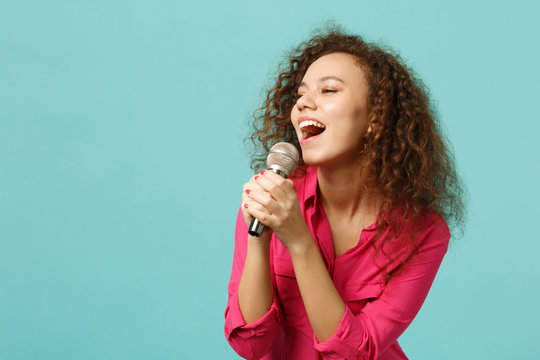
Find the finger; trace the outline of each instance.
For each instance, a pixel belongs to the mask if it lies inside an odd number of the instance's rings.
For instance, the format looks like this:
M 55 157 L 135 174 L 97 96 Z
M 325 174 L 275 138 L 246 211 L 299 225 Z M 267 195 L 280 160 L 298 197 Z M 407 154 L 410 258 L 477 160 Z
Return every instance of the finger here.
M 294 184 L 292 180 L 284 178 L 281 176 L 272 171 L 267 171 L 269 172 L 265 172 L 265 176 L 266 176 L 276 184 L 285 192 L 287 193 L 292 192 L 294 192 Z
M 246 195 L 253 191 L 253 190 L 264 191 L 254 180 L 254 175 L 248 182 L 244 183 L 242 191 L 241 198 L 243 204 L 246 200 Z M 243 207 L 242 206 L 242 210 L 247 213 L 247 210 Z
M 273 180 L 278 182 L 284 179 L 284 178 L 273 171 L 269 170 L 268 171 L 264 171 L 264 175 Z
M 252 176 L 248 182 L 249 183 L 256 183 L 256 180 L 266 172 L 267 171 L 263 170 L 261 172 Z
M 256 202 L 251 199 L 247 198 L 242 204 L 243 209 L 245 209 L 250 216 L 256 218 L 265 225 L 269 226 L 272 222 L 271 223 L 272 214 L 268 212 L 268 210 L 260 204 Z
M 272 171 L 265 171 L 264 174 L 266 176 L 270 179 L 276 183 L 281 185 L 282 186 L 289 185 L 293 185 L 293 181 L 289 179 L 283 177 Z
M 248 224 L 251 222 L 252 218 L 252 216 L 244 205 L 246 202 L 247 204 L 248 198 L 246 193 L 245 190 L 242 194 L 241 199 L 240 209 L 242 212 L 246 224 Z
M 247 189 L 245 193 L 247 198 L 248 198 L 265 208 L 270 214 L 274 214 L 279 211 L 280 207 L 277 200 L 266 190 L 251 190 Z
M 270 171 L 266 171 L 263 176 L 258 177 L 255 181 L 261 188 L 269 192 L 272 196 L 274 198 L 279 201 L 282 201 L 286 199 L 288 195 L 287 183 L 285 179 L 278 175 Z
M 262 175 L 258 174 L 251 177 L 248 182 L 244 183 L 241 198 L 241 209 L 245 222 L 249 225 L 253 218 L 253 216 L 247 209 L 244 205 L 249 203 L 247 195 L 252 191 L 261 191 L 265 192 L 255 180 L 257 178 Z M 253 209 L 254 204 L 251 202 L 251 206 Z
M 243 193 L 245 193 L 254 190 L 263 190 L 259 184 L 254 180 L 255 176 L 243 185 Z

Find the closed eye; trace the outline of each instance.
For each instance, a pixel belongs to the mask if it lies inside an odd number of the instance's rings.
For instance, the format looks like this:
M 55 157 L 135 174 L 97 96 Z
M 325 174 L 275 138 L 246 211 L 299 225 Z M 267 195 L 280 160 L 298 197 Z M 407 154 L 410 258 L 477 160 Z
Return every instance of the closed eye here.
M 337 92 L 337 90 L 331 89 L 324 89 L 323 88 L 322 93 L 333 93 Z

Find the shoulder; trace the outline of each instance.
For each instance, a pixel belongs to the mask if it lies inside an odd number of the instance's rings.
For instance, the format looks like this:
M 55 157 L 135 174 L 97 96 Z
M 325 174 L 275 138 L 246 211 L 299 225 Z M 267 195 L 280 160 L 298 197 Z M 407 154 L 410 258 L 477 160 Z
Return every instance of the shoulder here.
M 447 251 L 451 235 L 448 225 L 441 215 L 432 210 L 426 210 L 421 214 L 417 220 L 417 225 L 415 233 L 417 249 L 417 251 L 424 260 L 434 260 L 441 259 Z
M 435 264 L 439 265 L 447 252 L 450 238 L 450 231 L 444 218 L 437 213 L 431 210 L 425 210 L 414 219 L 403 223 L 397 234 L 387 229 L 386 236 L 381 237 L 381 242 L 376 253 L 376 261 L 378 266 L 385 269 L 386 274 L 395 272 L 400 273 L 405 267 L 410 269 L 420 265 Z
M 420 216 L 419 223 L 420 221 L 420 227 L 421 237 L 424 241 L 428 240 L 432 242 L 434 241 L 439 242 L 448 243 L 451 236 L 449 228 L 446 222 L 442 216 L 433 210 L 427 209 Z
M 436 241 L 447 241 L 450 237 L 450 231 L 444 218 L 439 214 L 433 210 L 425 207 L 419 214 L 412 219 L 408 220 L 402 217 L 402 211 L 399 209 L 393 211 L 389 218 L 391 223 L 395 226 L 400 229 L 398 239 L 412 235 L 417 239 L 416 243 L 420 245 L 427 240 Z
M 424 260 L 442 258 L 446 252 L 449 244 L 450 232 L 446 222 L 443 217 L 433 210 L 425 209 L 419 215 L 412 220 L 403 222 L 403 219 L 399 220 L 393 216 L 399 216 L 399 211 L 393 212 L 392 216 L 395 224 L 401 224 L 395 232 L 389 231 L 381 240 L 382 253 L 393 254 L 391 263 L 395 266 L 403 263 L 412 257 L 424 257 Z M 383 258 L 383 263 L 388 260 Z

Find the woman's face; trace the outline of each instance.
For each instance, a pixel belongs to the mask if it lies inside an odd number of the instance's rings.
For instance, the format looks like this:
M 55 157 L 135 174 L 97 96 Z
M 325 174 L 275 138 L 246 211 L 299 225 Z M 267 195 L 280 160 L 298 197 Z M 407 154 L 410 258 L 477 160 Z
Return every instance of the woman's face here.
M 354 56 L 344 53 L 331 53 L 321 57 L 311 64 L 307 70 L 298 89 L 299 98 L 291 111 L 291 120 L 294 127 L 302 149 L 304 162 L 309 165 L 324 166 L 332 166 L 353 165 L 357 164 L 362 146 L 362 138 L 368 128 L 368 85 L 363 71 L 357 63 Z

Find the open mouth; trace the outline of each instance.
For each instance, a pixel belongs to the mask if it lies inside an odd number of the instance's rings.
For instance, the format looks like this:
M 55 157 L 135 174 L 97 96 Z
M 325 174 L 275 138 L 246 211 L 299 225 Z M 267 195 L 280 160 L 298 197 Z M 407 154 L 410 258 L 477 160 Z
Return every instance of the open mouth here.
M 302 133 L 302 140 L 304 141 L 317 136 L 324 132 L 326 127 L 325 125 L 317 121 L 313 120 L 305 120 L 301 122 L 300 121 L 299 127 Z

